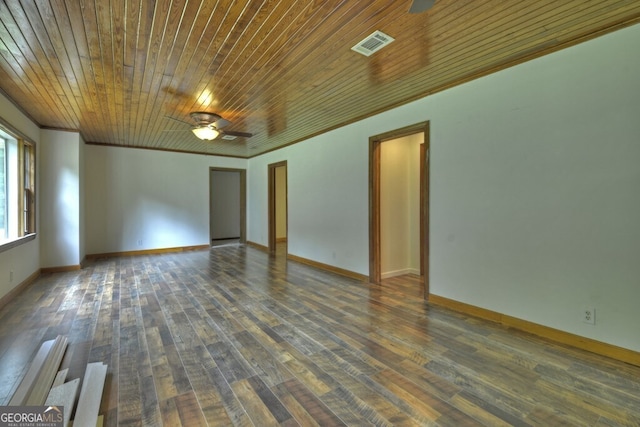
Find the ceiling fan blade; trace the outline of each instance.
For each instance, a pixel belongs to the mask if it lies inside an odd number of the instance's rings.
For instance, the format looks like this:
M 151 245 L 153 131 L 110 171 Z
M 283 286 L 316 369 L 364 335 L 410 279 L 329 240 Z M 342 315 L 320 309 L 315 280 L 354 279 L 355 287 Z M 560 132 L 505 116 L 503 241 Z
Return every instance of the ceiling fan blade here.
M 232 136 L 248 138 L 253 136 L 253 134 L 244 132 L 228 131 L 224 131 L 223 134 Z
M 231 124 L 231 122 L 214 113 L 204 112 L 193 112 L 188 115 L 196 122 L 195 128 L 204 127 L 212 128 L 220 133 L 213 139 L 217 139 L 226 135 L 233 137 L 239 137 L 248 138 L 254 135 L 250 133 L 231 131 L 226 132 L 222 130 L 222 128 Z M 170 116 L 164 116 L 167 118 L 188 125 L 193 129 L 194 125 L 179 119 L 174 118 Z M 183 130 L 166 130 L 169 131 L 185 131 Z
M 409 13 L 415 14 L 416 13 L 420 13 L 428 10 L 434 5 L 435 1 L 436 0 L 413 0 L 413 2 L 409 10 Z
M 165 118 L 178 122 L 184 124 L 191 126 L 194 124 L 186 122 L 182 120 L 174 118 L 174 117 L 169 116 L 165 116 Z
M 220 129 L 227 126 L 231 124 L 231 122 L 221 117 L 214 122 L 213 123 L 216 128 Z

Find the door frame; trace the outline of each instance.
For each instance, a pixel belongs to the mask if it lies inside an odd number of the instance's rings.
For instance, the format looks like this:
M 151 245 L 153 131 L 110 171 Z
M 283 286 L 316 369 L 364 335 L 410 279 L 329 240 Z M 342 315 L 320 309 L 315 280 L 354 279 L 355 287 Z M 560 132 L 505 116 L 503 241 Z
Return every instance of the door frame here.
M 381 143 L 387 141 L 423 132 L 423 140 L 420 150 L 420 263 L 421 276 L 423 277 L 423 296 L 426 301 L 429 296 L 429 168 L 430 122 L 426 121 L 374 136 L 369 137 L 369 280 L 373 283 L 380 284 L 382 280 L 381 265 L 381 231 L 380 206 L 381 202 L 380 189 L 381 174 L 380 167 L 380 159 Z
M 276 169 L 280 167 L 285 167 L 285 196 L 287 206 L 287 210 L 285 213 L 287 223 L 288 225 L 288 179 L 287 160 L 278 162 L 268 165 L 268 249 L 269 253 L 275 253 L 276 247 Z
M 213 171 L 224 172 L 239 172 L 240 176 L 240 243 L 246 243 L 246 173 L 246 169 L 215 167 L 210 167 L 209 170 L 209 244 L 211 245 L 212 238 L 211 231 L 213 227 L 212 220 L 212 214 L 211 209 L 212 199 L 211 176 Z

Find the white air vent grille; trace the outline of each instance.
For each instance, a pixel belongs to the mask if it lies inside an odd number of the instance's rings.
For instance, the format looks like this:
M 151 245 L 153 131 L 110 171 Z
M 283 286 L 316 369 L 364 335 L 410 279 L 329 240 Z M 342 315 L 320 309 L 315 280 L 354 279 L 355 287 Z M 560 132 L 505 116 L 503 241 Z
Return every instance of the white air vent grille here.
M 394 41 L 395 39 L 380 31 L 376 31 L 370 35 L 351 48 L 353 50 L 366 56 L 369 56 L 388 44 Z
M 225 135 L 227 134 L 223 135 L 221 139 L 226 140 L 235 140 L 237 137 L 233 135 Z

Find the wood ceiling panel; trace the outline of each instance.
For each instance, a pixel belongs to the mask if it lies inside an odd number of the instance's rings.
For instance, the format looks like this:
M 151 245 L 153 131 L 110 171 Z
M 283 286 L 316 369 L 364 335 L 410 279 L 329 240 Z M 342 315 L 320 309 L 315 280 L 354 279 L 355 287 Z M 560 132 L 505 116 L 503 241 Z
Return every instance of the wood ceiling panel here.
M 302 1 L 284 0 L 182 0 L 164 1 L 142 0 L 18 0 L 0 4 L 0 88 L 41 127 L 78 130 L 88 143 L 243 157 L 249 157 L 281 147 L 503 68 L 640 20 L 640 2 L 633 0 L 543 0 L 529 3 L 517 0 L 437 0 L 431 11 L 414 15 L 407 13 L 411 1 L 357 0 Z M 254 133 L 250 139 L 199 141 L 190 131 L 190 111 L 214 111 L 232 122 L 225 130 Z M 349 48 L 378 28 L 397 40 L 368 58 L 352 52 Z
M 486 64 L 479 60 L 488 57 L 483 50 L 477 49 L 480 47 L 476 44 L 471 44 L 468 42 L 463 42 L 463 46 L 470 46 L 467 52 L 461 55 L 455 54 L 463 58 L 462 63 L 457 64 L 453 67 L 446 64 L 440 65 L 440 69 L 446 71 L 437 74 L 446 81 L 445 82 L 453 76 L 455 81 L 455 73 L 459 71 L 464 71 L 466 66 L 471 71 L 481 70 Z M 523 49 L 523 47 L 528 54 L 526 48 L 530 48 L 520 40 L 515 47 L 509 46 L 514 52 L 521 52 L 517 49 Z M 509 52 L 509 49 L 503 46 L 501 49 L 494 51 L 498 53 L 502 51 Z M 352 85 L 349 89 L 353 92 L 356 92 L 356 87 Z M 475 56 L 471 57 L 468 54 L 476 51 Z M 346 108 L 351 110 L 355 107 L 351 105 Z M 350 85 L 350 82 L 342 80 L 346 85 Z M 489 32 L 489 29 L 483 29 L 484 32 Z M 401 78 L 401 76 L 397 74 L 396 78 Z M 489 64 L 493 62 L 493 56 L 492 60 L 488 62 Z M 438 66 L 438 63 L 434 64 L 432 62 L 432 65 Z M 333 104 L 331 100 L 327 104 Z M 507 55 L 503 55 L 500 59 Z M 477 62 L 469 60 L 472 59 Z M 557 43 L 555 40 L 553 43 Z M 366 86 L 364 89 L 367 90 Z M 406 63 L 401 64 L 405 65 Z
M 23 88 L 26 98 L 32 102 L 39 101 L 31 106 L 30 112 L 36 117 L 42 117 L 46 111 L 58 109 L 55 98 L 50 89 L 43 89 L 49 75 L 54 74 L 50 68 L 44 68 L 39 59 L 44 55 L 35 49 L 39 48 L 37 42 L 33 50 L 28 41 L 35 42 L 32 32 L 26 31 L 24 35 L 21 31 L 21 25 L 28 26 L 28 22 L 21 9 L 16 11 L 16 4 L 12 10 L 3 2 L 0 6 L 0 14 L 2 21 L 0 28 L 0 37 L 7 50 L 7 55 L 5 59 L 19 78 L 15 81 L 17 87 Z M 64 112 L 59 110 L 59 117 L 64 117 Z M 8 56 L 9 51 L 13 58 Z

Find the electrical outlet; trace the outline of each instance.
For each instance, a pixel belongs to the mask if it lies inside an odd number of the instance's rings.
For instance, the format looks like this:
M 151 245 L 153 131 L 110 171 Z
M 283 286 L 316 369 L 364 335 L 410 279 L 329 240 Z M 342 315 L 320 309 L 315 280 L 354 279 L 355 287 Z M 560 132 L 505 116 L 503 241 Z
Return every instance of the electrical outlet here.
M 13 282 L 14 276 L 14 272 L 12 269 L 9 274 L 9 279 L 10 283 Z
M 583 309 L 582 314 L 582 320 L 583 322 L 588 324 L 595 325 L 595 314 L 596 316 L 595 308 L 591 307 L 588 307 Z
M 141 239 L 137 241 L 137 245 L 140 246 L 144 245 L 143 244 L 143 240 Z

